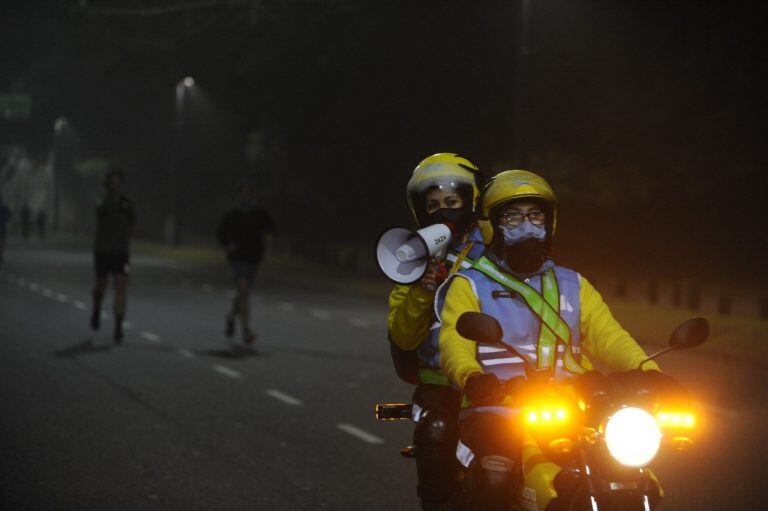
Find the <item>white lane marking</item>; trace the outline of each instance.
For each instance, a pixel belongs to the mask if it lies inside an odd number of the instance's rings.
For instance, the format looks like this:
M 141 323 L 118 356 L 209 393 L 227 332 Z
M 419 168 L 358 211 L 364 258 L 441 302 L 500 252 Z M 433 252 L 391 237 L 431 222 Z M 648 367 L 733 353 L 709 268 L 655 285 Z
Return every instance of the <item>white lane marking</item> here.
M 86 310 L 86 305 L 83 301 L 75 300 L 73 306 L 74 304 L 74 307 L 80 310 Z
M 280 401 L 289 405 L 296 406 L 300 406 L 304 403 L 301 400 L 283 392 L 275 389 L 268 389 L 264 392 L 268 395 Z
M 359 439 L 371 444 L 380 444 L 384 443 L 384 440 L 353 425 L 344 423 L 340 423 L 336 426 L 341 430 Z
M 48 288 L 44 288 L 42 291 L 43 296 L 48 297 L 50 297 L 49 298 L 54 296 L 54 292 L 50 289 Z
M 56 297 L 57 301 L 58 301 L 61 303 L 68 303 L 70 299 L 69 298 L 67 295 L 63 294 L 57 294 Z
M 278 308 L 286 312 L 294 312 L 295 308 L 294 304 L 287 302 L 279 302 L 278 304 Z
M 140 331 L 140 336 L 146 340 L 153 342 L 159 342 L 160 340 L 160 336 L 152 332 L 146 331 Z
M 216 371 L 222 374 L 231 378 L 242 378 L 241 373 L 235 370 L 225 366 L 219 365 L 214 365 L 213 368 Z
M 370 325 L 369 321 L 366 320 L 361 318 L 351 318 L 349 321 L 350 324 L 357 327 L 362 328 L 368 328 Z
M 39 286 L 37 283 L 31 282 L 28 285 L 29 289 L 32 291 L 37 291 L 39 290 Z
M 133 329 L 132 328 L 133 326 L 131 322 L 129 321 L 124 321 L 123 324 L 123 328 L 127 330 Z
M 326 320 L 330 318 L 330 313 L 327 311 L 319 309 L 310 309 L 310 314 L 314 317 L 318 319 Z
M 184 348 L 180 348 L 176 350 L 178 353 L 187 358 L 196 358 L 196 356 L 189 350 Z
M 202 290 L 209 293 L 215 293 L 215 289 L 212 285 L 208 284 L 203 284 L 202 286 Z

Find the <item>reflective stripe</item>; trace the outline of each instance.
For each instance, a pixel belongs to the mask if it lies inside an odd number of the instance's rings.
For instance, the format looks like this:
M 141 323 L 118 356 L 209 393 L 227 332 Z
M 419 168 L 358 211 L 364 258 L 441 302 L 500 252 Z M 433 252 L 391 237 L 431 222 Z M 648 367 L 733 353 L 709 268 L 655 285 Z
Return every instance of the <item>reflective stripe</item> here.
M 504 348 L 498 348 L 490 346 L 479 346 L 478 349 L 478 353 L 491 353 L 508 352 L 508 350 Z
M 418 376 L 419 382 L 422 383 L 437 385 L 450 385 L 450 380 L 445 374 L 438 370 L 423 367 L 419 369 Z
M 449 273 L 452 274 L 459 270 L 459 268 L 463 266 L 465 260 L 468 254 L 474 246 L 474 242 L 468 242 L 456 259 Z
M 523 359 L 519 357 L 510 357 L 512 358 L 492 359 L 486 360 L 482 360 L 479 362 L 483 365 L 490 366 L 504 364 L 515 364 L 517 365 L 525 363 Z
M 456 456 L 458 460 L 464 467 L 468 468 L 475 456 L 473 452 L 466 445 L 459 441 L 457 445 Z

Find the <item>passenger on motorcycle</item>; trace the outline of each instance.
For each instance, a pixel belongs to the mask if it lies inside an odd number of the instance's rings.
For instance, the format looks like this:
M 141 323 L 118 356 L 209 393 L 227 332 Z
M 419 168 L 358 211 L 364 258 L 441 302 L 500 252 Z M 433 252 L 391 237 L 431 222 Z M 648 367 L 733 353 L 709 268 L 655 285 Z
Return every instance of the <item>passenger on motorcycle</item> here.
M 417 225 L 421 228 L 438 223 L 446 223 L 451 229 L 451 242 L 446 260 L 431 260 L 422 279 L 411 285 L 395 285 L 390 294 L 388 324 L 392 352 L 398 374 L 407 381 L 417 384 L 413 397 L 415 426 L 414 439 L 418 477 L 418 493 L 424 510 L 452 510 L 459 466 L 455 456 L 457 441 L 456 423 L 460 404 L 460 394 L 450 386 L 448 378 L 441 372 L 438 362 L 438 330 L 431 330 L 435 320 L 433 304 L 436 290 L 449 274 L 462 267 L 468 267 L 484 250 L 481 233 L 476 224 L 474 206 L 478 193 L 478 168 L 468 160 L 452 153 L 438 153 L 423 160 L 415 169 L 407 185 L 407 200 Z M 414 374 L 409 374 L 405 367 L 410 356 L 413 361 Z
M 644 351 L 614 318 L 601 296 L 587 280 L 575 271 L 558 266 L 550 257 L 557 219 L 557 199 L 550 185 L 540 176 L 524 170 L 512 170 L 499 173 L 487 183 L 479 196 L 477 209 L 480 220 L 485 219 L 483 237 L 489 248 L 470 269 L 463 269 L 451 276 L 439 290 L 436 306 L 441 322 L 439 342 L 440 364 L 446 375 L 466 393 L 459 423 L 461 450 L 465 449 L 463 462 L 468 468 L 469 508 L 487 510 L 506 509 L 521 476 L 521 442 L 509 443 L 509 419 L 516 411 L 503 405 L 505 398 L 504 382 L 525 375 L 525 362 L 502 347 L 481 344 L 468 340 L 457 333 L 456 324 L 462 313 L 469 311 L 483 312 L 497 319 L 503 330 L 503 343 L 512 347 L 538 369 L 553 371 L 556 380 L 564 380 L 592 369 L 595 361 L 614 371 L 633 371 L 646 357 Z M 642 368 L 658 370 L 656 363 L 649 362 Z

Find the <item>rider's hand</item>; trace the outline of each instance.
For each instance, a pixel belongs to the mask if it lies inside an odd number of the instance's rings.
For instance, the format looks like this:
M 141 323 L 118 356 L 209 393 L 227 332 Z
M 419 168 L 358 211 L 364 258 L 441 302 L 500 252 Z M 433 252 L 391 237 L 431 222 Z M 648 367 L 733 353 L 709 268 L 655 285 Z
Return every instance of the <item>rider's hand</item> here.
M 465 384 L 465 393 L 473 405 L 489 405 L 498 404 L 502 402 L 505 396 L 505 391 L 504 386 L 494 374 L 486 374 L 476 373 L 469 376 Z
M 419 284 L 423 290 L 434 292 L 439 284 L 438 279 L 439 265 L 436 259 L 432 258 L 429 262 L 426 270 L 419 282 Z
M 680 401 L 685 402 L 690 399 L 690 395 L 680 382 L 672 376 L 667 375 L 655 370 L 645 371 L 646 376 L 655 390 L 658 394 L 660 399 L 667 401 Z
M 606 380 L 603 374 L 595 370 L 590 370 L 580 375 L 576 381 L 576 387 L 580 393 L 582 395 L 593 399 L 602 397 L 606 395 L 608 391 Z
M 644 371 L 639 369 L 635 369 L 624 372 L 613 373 L 608 376 L 608 380 L 613 388 L 622 390 L 624 392 L 647 395 L 650 393 L 664 400 L 685 401 L 690 397 L 686 389 L 674 378 L 655 370 Z

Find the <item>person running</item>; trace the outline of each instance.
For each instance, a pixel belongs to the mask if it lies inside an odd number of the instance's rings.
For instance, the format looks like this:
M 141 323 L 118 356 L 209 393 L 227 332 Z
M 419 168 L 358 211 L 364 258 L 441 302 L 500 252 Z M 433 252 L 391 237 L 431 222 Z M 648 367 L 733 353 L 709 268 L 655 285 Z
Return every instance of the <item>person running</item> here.
M 236 207 L 225 214 L 217 230 L 218 239 L 225 250 L 232 269 L 236 290 L 231 309 L 226 316 L 225 335 L 230 338 L 235 334 L 235 322 L 239 317 L 242 339 L 245 344 L 253 344 L 257 338 L 250 326 L 249 317 L 249 295 L 258 267 L 263 257 L 266 237 L 276 236 L 276 229 L 273 221 L 266 211 L 257 206 L 256 201 L 257 189 L 252 183 L 244 183 L 240 188 Z
M 90 324 L 93 331 L 100 328 L 101 307 L 107 284 L 109 275 L 113 275 L 114 289 L 114 326 L 113 339 L 117 344 L 123 341 L 123 322 L 126 310 L 126 292 L 129 269 L 129 243 L 135 223 L 135 211 L 132 203 L 123 193 L 125 177 L 122 171 L 115 170 L 108 173 L 105 179 L 106 196 L 96 208 L 96 229 L 94 243 L 94 260 L 96 283 L 92 293 L 93 306 Z

